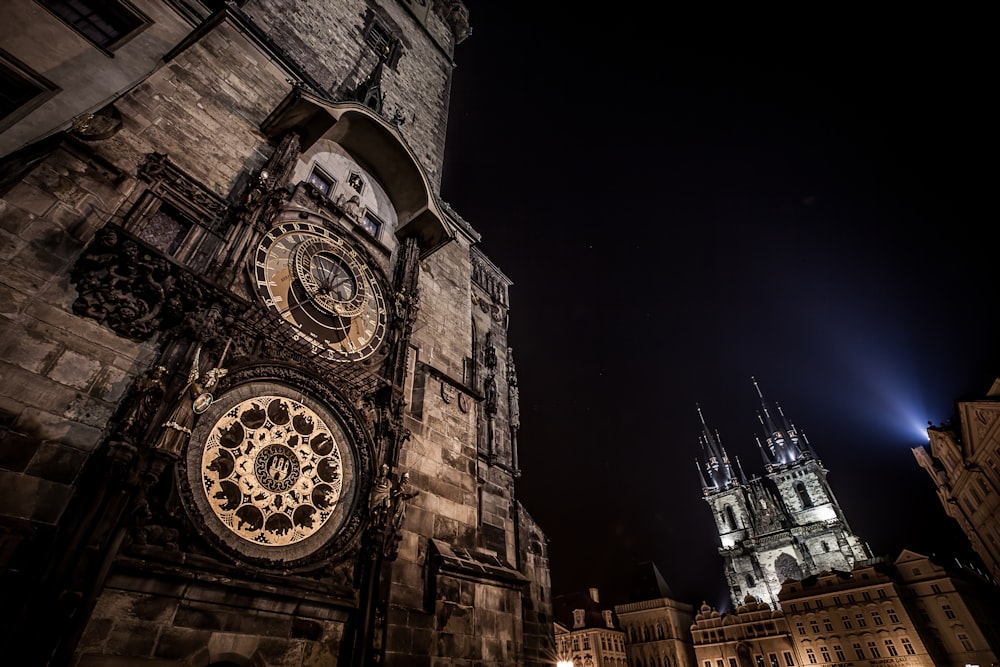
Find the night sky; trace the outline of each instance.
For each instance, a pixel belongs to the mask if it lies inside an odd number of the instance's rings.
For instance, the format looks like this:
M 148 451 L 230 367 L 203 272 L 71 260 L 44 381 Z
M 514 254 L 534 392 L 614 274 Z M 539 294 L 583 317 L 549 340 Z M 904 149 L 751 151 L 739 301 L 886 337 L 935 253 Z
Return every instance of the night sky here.
M 1000 371 L 1000 318 L 996 304 L 994 182 L 996 148 L 985 18 L 967 14 L 863 14 L 732 15 L 715 6 L 704 15 L 633 3 L 560 14 L 557 3 L 468 1 L 473 34 L 458 48 L 442 196 L 483 235 L 481 249 L 512 279 L 510 329 L 521 394 L 519 498 L 548 536 L 554 595 L 598 587 L 606 604 L 625 601 L 632 566 L 648 559 L 657 564 L 678 601 L 728 606 L 713 522 L 695 467 L 700 429 L 697 406 L 748 475 L 764 473 L 756 442 L 758 401 L 751 376 L 805 435 L 825 465 L 851 528 L 879 555 L 896 556 L 903 548 L 973 559 L 968 542 L 936 502 L 933 485 L 909 450 L 926 442 L 926 424 L 952 418 L 956 398 L 984 394 Z

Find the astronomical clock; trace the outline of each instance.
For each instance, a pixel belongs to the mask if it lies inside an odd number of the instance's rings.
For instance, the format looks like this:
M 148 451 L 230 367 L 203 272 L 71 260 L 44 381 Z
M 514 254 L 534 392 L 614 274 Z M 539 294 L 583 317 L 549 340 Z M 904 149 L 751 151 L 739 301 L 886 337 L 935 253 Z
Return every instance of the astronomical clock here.
M 280 224 L 269 231 L 256 250 L 253 266 L 253 278 L 260 298 L 304 339 L 322 347 L 322 354 L 326 359 L 345 362 L 362 360 L 372 355 L 386 337 L 387 315 L 384 289 L 373 268 L 346 238 L 324 227 L 309 223 L 290 222 Z
M 337 371 L 336 377 L 349 377 L 381 350 L 387 339 L 389 311 L 386 296 L 389 288 L 379 266 L 341 224 L 313 214 L 306 220 L 280 215 L 248 255 L 247 280 L 254 309 L 265 311 L 269 349 L 293 361 L 300 371 L 273 364 L 235 370 L 226 383 L 229 389 L 202 410 L 179 468 L 178 480 L 188 514 L 206 529 L 204 534 L 215 547 L 243 562 L 301 567 L 349 546 L 362 524 L 362 492 L 372 484 L 373 446 L 370 435 L 343 391 L 352 387 L 330 386 L 321 379 L 326 372 Z
M 56 53 L 74 53 L 73 68 L 56 67 L 30 48 L 0 63 L 23 93 L 0 124 L 0 141 L 19 154 L 4 162 L 0 201 L 14 227 L 10 312 L 1 321 L 0 364 L 11 381 L 0 384 L 0 439 L 10 448 L 2 470 L 11 501 L 0 519 L 0 573 L 16 596 L 0 626 L 0 640 L 33 652 L 17 664 L 257 664 L 404 665 L 419 660 L 449 664 L 473 644 L 497 648 L 489 664 L 546 665 L 551 628 L 545 536 L 516 500 L 518 383 L 506 334 L 509 280 L 479 249 L 480 234 L 439 197 L 455 45 L 469 33 L 462 2 L 332 0 L 316 5 L 303 25 L 300 1 L 162 3 L 149 0 L 99 2 L 83 24 L 58 4 L 17 0 L 24 45 L 48 40 Z M 487 605 L 459 638 L 451 615 L 471 598 Z M 87 41 L 108 36 L 87 20 L 118 32 L 83 55 Z M 40 137 L 5 134 L 10 124 Z

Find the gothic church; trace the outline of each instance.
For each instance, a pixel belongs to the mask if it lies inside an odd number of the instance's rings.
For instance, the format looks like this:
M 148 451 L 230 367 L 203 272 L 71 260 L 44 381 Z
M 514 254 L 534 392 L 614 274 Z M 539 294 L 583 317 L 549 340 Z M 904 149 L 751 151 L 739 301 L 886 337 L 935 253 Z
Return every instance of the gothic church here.
M 790 579 L 798 581 L 821 572 L 834 570 L 849 572 L 857 562 L 871 557 L 867 547 L 851 530 L 827 480 L 827 471 L 806 439 L 778 407 L 776 412 L 772 411 L 754 379 L 754 384 L 760 403 L 759 420 L 764 432 L 764 441 L 757 440 L 766 475 L 747 478 L 738 459 L 731 460 L 718 435 L 710 430 L 699 407 L 702 430 L 700 438 L 702 458 L 698 461 L 704 499 L 712 510 L 720 541 L 719 551 L 734 608 L 739 607 L 749 595 L 777 610 L 781 608 L 778 597 L 783 582 Z

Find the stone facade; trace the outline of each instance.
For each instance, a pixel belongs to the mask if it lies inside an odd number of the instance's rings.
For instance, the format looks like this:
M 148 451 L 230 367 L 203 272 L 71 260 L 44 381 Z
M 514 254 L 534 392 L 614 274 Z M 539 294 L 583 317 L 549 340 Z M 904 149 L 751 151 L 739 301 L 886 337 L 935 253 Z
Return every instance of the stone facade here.
M 690 628 L 697 665 L 704 667 L 792 667 L 805 664 L 796 656 L 785 616 L 749 594 L 732 613 L 721 614 L 706 603 L 702 604 Z
M 985 396 L 959 401 L 956 422 L 927 427 L 928 445 L 912 449 L 918 464 L 927 471 L 936 486 L 938 498 L 945 512 L 956 521 L 995 580 L 1000 580 L 1000 429 L 1000 379 L 993 384 Z
M 554 603 L 556 616 L 555 629 L 555 662 L 559 665 L 569 664 L 582 667 L 622 667 L 639 663 L 629 661 L 626 652 L 626 635 L 620 627 L 612 609 L 601 604 L 598 588 L 591 588 L 586 592 L 568 594 L 557 597 Z
M 16 646 L 27 664 L 142 664 L 538 665 L 553 652 L 547 538 L 517 499 L 518 378 L 508 334 L 510 281 L 481 251 L 476 230 L 438 198 L 455 45 L 469 33 L 467 10 L 458 2 L 138 2 L 128 5 L 140 27 L 100 46 L 29 1 L 20 24 L 6 27 L 4 46 L 21 71 L 47 75 L 54 87 L 6 115 L 0 138 L 0 249 L 4 262 L 0 316 L 0 540 L 5 646 Z M 55 54 L 85 53 L 75 78 L 48 61 Z M 49 53 L 32 48 L 42 38 L 56 45 Z
M 894 665 L 914 667 L 935 666 L 991 665 L 996 661 L 997 632 L 993 622 L 998 589 L 969 568 L 941 564 L 925 556 L 905 550 L 892 562 L 882 557 L 858 563 L 851 571 L 825 571 L 798 581 L 785 582 L 780 594 L 783 612 L 749 595 L 733 613 L 721 613 L 704 603 L 690 628 L 699 667 L 790 667 L 816 665 L 871 667 Z
M 765 476 L 748 478 L 738 461 L 731 461 L 717 434 L 711 433 L 702 415 L 703 434 L 701 438 L 704 457 L 700 464 L 704 499 L 711 509 L 720 540 L 719 551 L 734 605 L 738 605 L 748 595 L 779 608 L 778 594 L 785 580 L 798 580 L 824 570 L 850 570 L 853 564 L 870 556 L 866 545 L 853 533 L 828 481 L 828 473 L 806 440 L 780 410 L 772 410 L 758 389 L 761 404 L 760 419 L 766 439 L 758 442 L 765 464 Z
M 944 565 L 920 554 L 905 550 L 892 562 L 879 558 L 858 564 L 849 572 L 825 572 L 798 582 L 789 582 L 782 588 L 781 599 L 800 664 L 828 664 L 930 666 L 990 665 L 997 661 L 998 634 L 994 621 L 998 589 L 973 570 L 950 564 Z

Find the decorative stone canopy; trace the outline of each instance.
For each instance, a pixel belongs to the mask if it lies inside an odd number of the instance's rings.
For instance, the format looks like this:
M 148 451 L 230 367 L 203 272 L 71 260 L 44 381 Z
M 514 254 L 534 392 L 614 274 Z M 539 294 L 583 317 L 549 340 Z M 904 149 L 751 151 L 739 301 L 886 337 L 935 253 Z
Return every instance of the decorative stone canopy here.
M 356 102 L 331 102 L 296 86 L 262 123 L 261 130 L 271 139 L 279 138 L 291 130 L 300 133 L 301 148 L 305 150 L 322 138 L 337 143 L 359 163 L 370 169 L 386 191 L 397 213 L 398 223 L 396 234 L 400 239 L 416 237 L 423 258 L 455 237 L 455 233 L 436 197 L 423 170 L 397 128 L 370 109 Z

